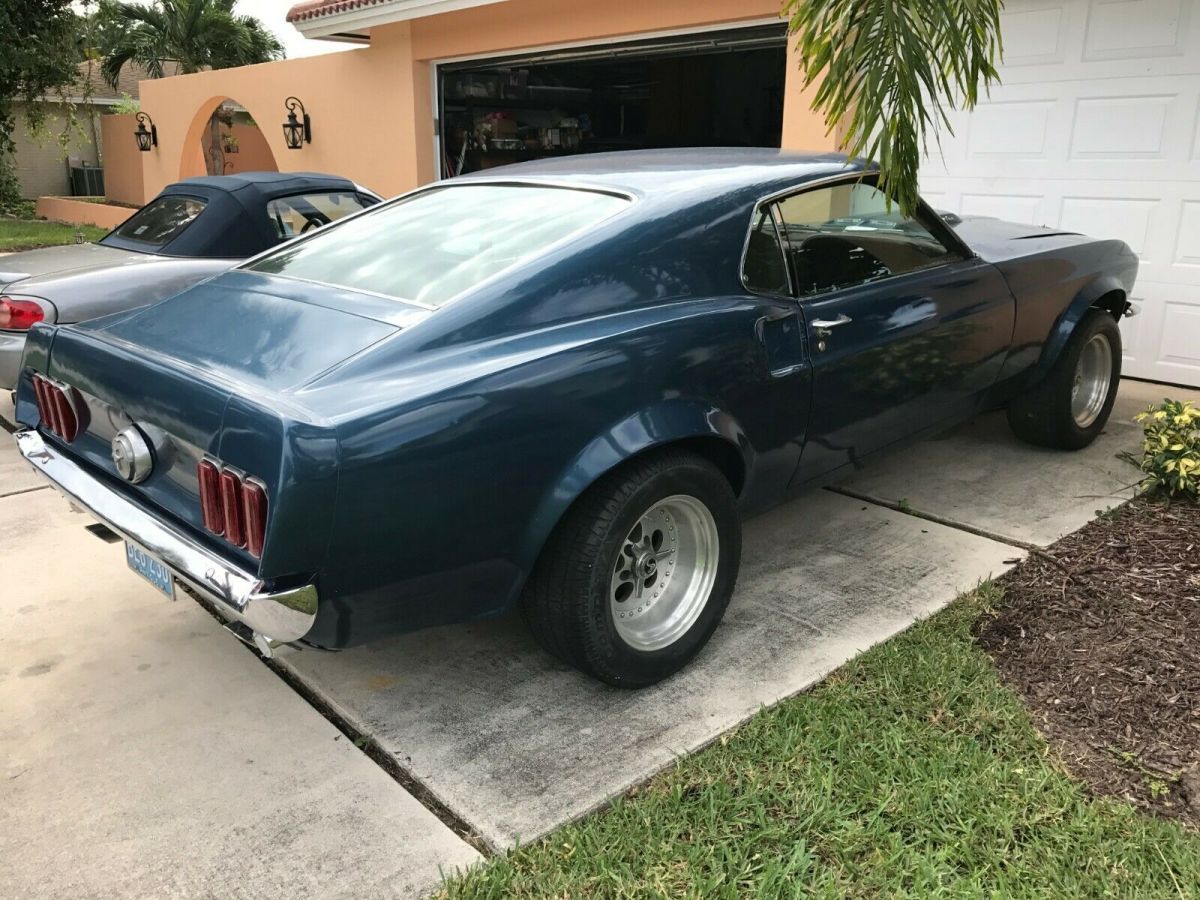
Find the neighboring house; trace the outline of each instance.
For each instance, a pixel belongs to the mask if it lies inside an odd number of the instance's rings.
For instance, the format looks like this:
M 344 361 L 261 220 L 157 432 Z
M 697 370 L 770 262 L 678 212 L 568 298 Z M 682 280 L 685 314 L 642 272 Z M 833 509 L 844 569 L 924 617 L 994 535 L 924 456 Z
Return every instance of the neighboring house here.
M 1200 386 L 1200 3 L 1189 0 L 1008 0 L 1003 17 L 1005 60 L 1001 69 L 1002 85 L 970 115 L 955 118 L 955 137 L 942 140 L 942 154 L 934 153 L 921 174 L 926 197 L 940 207 L 1124 240 L 1140 255 L 1141 267 L 1135 295 L 1143 314 L 1124 321 L 1126 375 L 1193 386 Z
M 81 62 L 76 84 L 65 90 L 62 97 L 52 93 L 44 98 L 46 112 L 43 126 L 36 135 L 31 133 L 26 121 L 26 104 L 20 103 L 14 105 L 16 124 L 13 136 L 16 145 L 15 168 L 22 196 L 29 199 L 50 195 L 72 195 L 68 164 L 99 167 L 103 155 L 99 116 L 109 113 L 126 93 L 135 100 L 139 98 L 138 81 L 147 77 L 145 71 L 133 65 L 124 66 L 115 90 L 100 77 L 100 62 Z M 63 103 L 73 104 L 77 127 L 68 129 Z M 68 130 L 68 138 L 65 150 L 59 137 Z
M 770 145 L 809 150 L 834 149 L 834 140 L 813 112 L 780 18 L 780 0 L 657 0 L 632 4 L 605 0 L 510 0 L 311 0 L 293 7 L 287 20 L 308 37 L 356 43 L 360 49 L 142 83 L 143 107 L 157 123 L 159 146 L 142 157 L 147 194 L 204 168 L 201 136 L 212 110 L 228 96 L 253 115 L 280 170 L 320 170 L 343 174 L 382 193 L 394 194 L 439 178 L 539 157 L 637 147 Z M 1200 386 L 1200 45 L 1200 5 L 1194 0 L 1007 0 L 1005 16 L 1005 84 L 944 142 L 945 158 L 925 166 L 924 188 L 937 205 L 1123 238 L 1142 255 L 1141 316 L 1126 321 L 1128 374 Z M 311 121 L 311 140 L 284 144 L 288 97 L 300 100 Z

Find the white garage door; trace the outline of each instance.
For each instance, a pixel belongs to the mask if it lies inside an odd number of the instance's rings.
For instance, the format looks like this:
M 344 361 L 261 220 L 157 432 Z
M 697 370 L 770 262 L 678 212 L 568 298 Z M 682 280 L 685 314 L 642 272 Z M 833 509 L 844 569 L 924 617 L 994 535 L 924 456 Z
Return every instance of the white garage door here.
M 1200 386 L 1200 0 L 1008 0 L 1003 18 L 1006 53 L 1001 86 L 969 116 L 957 117 L 954 137 L 943 138 L 941 156 L 935 151 L 922 170 L 923 193 L 935 207 L 1123 239 L 1139 254 L 1142 268 L 1133 295 L 1142 305 L 1143 315 L 1124 321 L 1125 373 L 1134 377 Z

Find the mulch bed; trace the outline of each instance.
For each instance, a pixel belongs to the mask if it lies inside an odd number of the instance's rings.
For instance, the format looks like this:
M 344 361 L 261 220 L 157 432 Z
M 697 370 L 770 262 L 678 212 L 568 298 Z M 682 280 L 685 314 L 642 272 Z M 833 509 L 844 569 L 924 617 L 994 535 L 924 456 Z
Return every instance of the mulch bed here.
M 1005 597 L 999 608 L 979 624 L 978 641 L 995 659 L 1005 681 L 1022 695 L 1037 725 L 1069 771 L 1097 794 L 1119 797 L 1157 815 L 1176 818 L 1200 828 L 1200 504 L 1138 499 L 1106 514 L 1052 546 L 1046 554 L 1034 554 L 1001 580 Z

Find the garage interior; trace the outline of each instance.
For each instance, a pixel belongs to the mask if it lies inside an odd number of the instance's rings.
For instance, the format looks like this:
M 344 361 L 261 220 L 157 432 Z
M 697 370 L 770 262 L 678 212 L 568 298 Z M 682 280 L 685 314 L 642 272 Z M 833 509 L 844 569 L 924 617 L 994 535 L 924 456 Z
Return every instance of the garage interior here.
M 562 51 L 438 66 L 441 175 L 447 177 L 529 160 L 582 153 L 631 149 L 709 146 L 780 146 L 787 56 L 785 29 L 782 24 Z

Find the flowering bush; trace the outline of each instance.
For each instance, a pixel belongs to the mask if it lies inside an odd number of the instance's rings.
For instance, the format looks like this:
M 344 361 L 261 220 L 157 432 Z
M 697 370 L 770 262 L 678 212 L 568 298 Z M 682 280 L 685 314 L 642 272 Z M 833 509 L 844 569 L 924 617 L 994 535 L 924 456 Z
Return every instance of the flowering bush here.
M 1141 485 L 1145 489 L 1161 489 L 1170 496 L 1182 495 L 1194 500 L 1200 500 L 1200 411 L 1189 401 L 1164 400 L 1161 405 L 1151 407 L 1136 416 L 1137 420 L 1144 423 L 1144 453 L 1140 468 L 1147 474 Z

